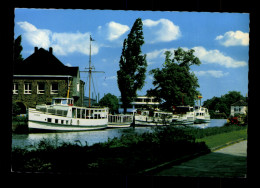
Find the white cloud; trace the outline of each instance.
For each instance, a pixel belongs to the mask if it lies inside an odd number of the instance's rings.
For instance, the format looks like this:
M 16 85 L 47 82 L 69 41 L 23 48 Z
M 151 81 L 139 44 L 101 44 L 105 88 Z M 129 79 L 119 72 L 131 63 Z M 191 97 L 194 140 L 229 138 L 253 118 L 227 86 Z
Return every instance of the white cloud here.
M 87 55 L 89 55 L 89 39 L 90 33 L 86 32 L 87 33 L 82 33 L 78 32 L 74 33 L 61 33 L 53 32 L 49 30 L 45 29 L 39 29 L 35 26 L 30 23 L 26 22 L 18 22 L 17 24 L 24 30 L 24 34 L 23 35 L 28 43 L 33 46 L 42 47 L 44 48 L 53 47 L 53 51 L 58 55 L 67 55 L 76 52 L 81 53 Z M 91 54 L 94 55 L 98 53 L 99 49 L 99 47 L 96 42 L 92 43 Z
M 23 36 L 24 36 L 25 40 L 27 40 L 31 45 L 36 46 L 42 47 L 44 48 L 48 48 L 50 45 L 50 39 L 51 31 L 46 29 L 38 29 L 33 25 L 25 21 L 26 22 L 17 22 L 17 23 L 25 32 Z
M 195 51 L 195 56 L 197 56 L 203 63 L 208 64 L 217 64 L 223 66 L 227 68 L 236 68 L 245 66 L 248 64 L 244 61 L 238 61 L 230 57 L 225 55 L 218 50 L 207 50 L 203 47 L 199 46 L 193 48 Z
M 208 50 L 201 46 L 191 48 L 195 50 L 194 55 L 199 58 L 202 63 L 207 64 L 217 64 L 223 66 L 227 68 L 235 68 L 247 66 L 247 62 L 243 61 L 238 61 L 234 59 L 231 57 L 225 55 L 221 52 L 218 50 Z M 165 48 L 164 49 L 156 50 L 146 53 L 147 55 L 147 60 L 148 64 L 154 64 L 156 60 L 157 61 L 161 63 L 165 57 L 164 53 L 165 51 L 169 51 L 173 53 L 172 54 L 174 54 L 174 50 L 176 50 L 176 48 L 168 48 L 170 49 Z M 189 49 L 186 47 L 182 47 L 183 50 L 187 51 Z M 173 55 L 172 56 L 173 59 Z
M 89 55 L 89 39 L 90 33 L 86 32 L 87 33 L 82 33 L 78 32 L 76 33 L 53 33 L 52 36 L 52 46 L 54 50 L 54 52 L 60 55 L 66 55 L 71 53 L 78 52 L 87 55 Z M 92 42 L 91 49 L 91 54 L 93 55 L 97 54 L 99 50 L 97 44 Z
M 73 66 L 69 63 L 64 64 L 69 67 L 71 67 Z
M 116 80 L 117 78 L 117 76 L 108 76 L 110 77 L 105 77 L 106 80 Z
M 111 41 L 115 40 L 117 39 L 129 30 L 131 29 L 126 25 L 123 25 L 119 23 L 117 23 L 113 21 L 110 22 L 106 24 L 107 28 L 107 39 Z M 97 28 L 99 29 L 99 30 L 103 28 L 101 27 Z
M 211 76 L 217 78 L 219 78 L 229 75 L 229 72 L 225 72 L 225 74 L 223 71 L 213 70 L 209 70 L 205 71 L 192 71 L 198 76 Z
M 181 36 L 181 32 L 179 28 L 180 27 L 176 25 L 171 21 L 167 19 L 161 19 L 156 21 L 149 19 L 145 19 L 147 20 L 143 20 L 144 32 L 144 37 L 145 37 L 147 42 L 149 43 L 164 42 L 169 42 L 173 40 L 177 40 Z
M 162 58 L 165 57 L 164 53 L 166 52 L 164 51 L 169 51 L 173 53 L 175 52 L 173 51 L 177 49 L 176 48 L 172 48 L 166 49 L 168 48 L 162 48 L 164 49 L 156 50 L 155 50 L 151 52 L 146 53 L 147 57 L 145 57 L 149 60 L 155 59 L 156 58 L 160 58 L 158 57 Z
M 229 31 L 222 35 L 217 36 L 215 40 L 218 40 L 220 43 L 221 44 L 227 47 L 232 46 L 248 46 L 249 44 L 249 33 L 245 33 L 241 31 L 237 30 L 239 31 Z

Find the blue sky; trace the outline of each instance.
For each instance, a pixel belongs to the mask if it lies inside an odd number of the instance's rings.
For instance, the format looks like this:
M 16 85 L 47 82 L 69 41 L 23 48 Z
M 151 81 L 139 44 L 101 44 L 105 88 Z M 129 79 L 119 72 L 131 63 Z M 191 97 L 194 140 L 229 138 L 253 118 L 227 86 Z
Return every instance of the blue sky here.
M 152 69 L 157 68 L 161 68 L 165 58 L 164 53 L 167 50 L 173 51 L 179 47 L 186 49 L 195 49 L 195 54 L 203 63 L 199 66 L 192 66 L 191 69 L 198 77 L 200 86 L 199 90 L 203 97 L 202 102 L 215 96 L 219 97 L 232 90 L 239 91 L 245 96 L 248 91 L 248 71 L 249 49 L 249 14 L 245 13 L 214 13 L 155 11 L 129 11 L 93 10 L 28 9 L 15 9 L 15 38 L 22 34 L 23 57 L 25 58 L 32 54 L 35 46 L 47 49 L 53 46 L 53 52 L 56 57 L 67 66 L 77 66 L 82 70 L 88 66 L 89 56 L 89 34 L 95 40 L 92 44 L 92 64 L 97 71 L 105 71 L 105 73 L 98 73 L 93 75 L 96 93 L 100 93 L 101 98 L 106 93 L 111 93 L 117 96 L 121 96 L 117 86 L 117 71 L 119 68 L 119 61 L 121 54 L 123 41 L 128 35 L 135 20 L 140 17 L 143 22 L 143 28 L 145 44 L 142 47 L 142 53 L 147 54 L 147 59 L 148 65 L 147 70 L 146 83 L 142 90 L 137 92 L 140 95 L 145 95 L 147 90 L 153 87 L 152 83 L 153 77 L 147 73 Z M 82 78 L 85 82 L 87 75 L 82 74 Z

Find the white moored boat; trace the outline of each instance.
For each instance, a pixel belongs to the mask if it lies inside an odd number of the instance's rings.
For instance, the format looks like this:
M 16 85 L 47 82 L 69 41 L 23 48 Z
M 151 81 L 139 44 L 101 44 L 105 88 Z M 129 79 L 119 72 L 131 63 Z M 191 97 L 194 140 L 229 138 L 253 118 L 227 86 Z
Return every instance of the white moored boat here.
M 108 108 L 104 107 L 105 108 L 99 107 L 83 107 L 73 106 L 73 98 L 53 98 L 52 105 L 37 105 L 35 109 L 33 108 L 29 108 L 28 125 L 30 131 L 82 131 L 102 129 L 106 128 L 108 123 Z
M 135 116 L 135 124 L 141 126 L 159 126 L 168 125 L 171 123 L 173 115 L 171 112 L 157 111 L 153 111 L 143 110 L 141 111 L 137 111 L 137 113 Z
M 210 121 L 210 116 L 207 108 L 205 108 L 201 106 L 195 106 L 194 109 L 194 115 L 195 119 L 194 123 L 198 123 L 196 124 L 203 123 L 209 123 Z
M 195 119 L 194 116 L 194 114 L 193 107 L 187 106 L 177 106 L 175 110 L 174 111 L 174 117 L 176 117 L 172 119 L 171 125 L 184 125 L 193 124 Z
M 132 122 L 133 122 L 133 116 L 131 115 L 118 114 L 114 115 L 110 114 L 108 116 L 108 126 L 106 127 L 111 128 L 123 128 L 130 127 Z
M 90 35 L 90 47 L 89 66 L 88 71 L 80 71 L 83 72 L 89 72 L 89 107 L 85 107 L 73 106 L 73 102 L 74 102 L 73 98 L 69 98 L 69 86 L 66 98 L 53 98 L 52 105 L 37 105 L 35 109 L 29 107 L 29 111 L 28 124 L 29 130 L 46 131 L 82 131 L 103 129 L 107 127 L 108 121 L 108 107 L 91 107 L 90 97 L 91 85 L 91 73 L 99 71 L 92 71 L 93 67 L 91 64 L 91 41 L 93 41 Z

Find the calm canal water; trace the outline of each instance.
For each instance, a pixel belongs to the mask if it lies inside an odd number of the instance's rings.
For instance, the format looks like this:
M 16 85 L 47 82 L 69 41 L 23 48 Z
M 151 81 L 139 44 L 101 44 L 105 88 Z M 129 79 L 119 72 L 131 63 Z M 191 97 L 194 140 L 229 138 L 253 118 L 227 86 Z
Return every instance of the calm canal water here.
M 96 131 L 74 132 L 60 133 L 41 133 L 19 134 L 12 134 L 12 148 L 18 147 L 19 148 L 29 148 L 27 149 L 34 148 L 41 140 L 45 139 L 53 143 L 57 146 L 63 143 L 63 142 L 70 143 L 77 143 L 84 146 L 84 145 L 88 144 L 89 146 L 98 143 L 106 142 L 109 138 L 111 139 L 115 137 L 119 137 L 123 134 L 129 134 L 136 133 L 141 134 L 147 132 L 152 132 L 154 128 L 150 127 L 136 127 L 135 129 L 131 128 L 109 129 L 102 130 Z M 210 123 L 203 124 L 199 124 L 191 125 L 192 126 L 201 128 L 214 127 L 218 127 L 222 126 L 226 123 L 226 119 L 212 119 Z

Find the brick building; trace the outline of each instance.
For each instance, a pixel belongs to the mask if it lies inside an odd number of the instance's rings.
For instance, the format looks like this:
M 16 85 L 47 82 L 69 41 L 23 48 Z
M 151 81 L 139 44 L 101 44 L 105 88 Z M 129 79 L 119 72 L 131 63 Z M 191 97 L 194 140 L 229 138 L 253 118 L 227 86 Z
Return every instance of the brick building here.
M 42 48 L 34 47 L 34 53 L 27 58 L 22 62 L 14 65 L 13 78 L 13 91 L 12 100 L 22 109 L 22 113 L 25 113 L 27 107 L 34 107 L 38 104 L 50 104 L 53 97 L 67 97 L 67 93 L 70 85 L 69 96 L 70 97 L 74 98 L 75 105 L 82 106 L 84 98 L 84 82 L 80 78 L 79 67 L 70 67 L 66 66 L 61 62 L 53 55 L 53 51 L 50 46 L 49 51 Z

